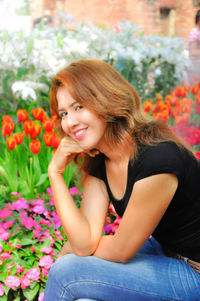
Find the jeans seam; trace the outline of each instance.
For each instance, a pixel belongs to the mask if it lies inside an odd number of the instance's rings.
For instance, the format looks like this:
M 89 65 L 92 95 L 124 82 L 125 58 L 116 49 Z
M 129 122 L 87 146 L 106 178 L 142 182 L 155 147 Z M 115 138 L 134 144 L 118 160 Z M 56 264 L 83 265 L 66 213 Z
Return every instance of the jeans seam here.
M 145 295 L 151 296 L 155 298 L 162 298 L 162 300 L 166 300 L 183 301 L 180 299 L 168 297 L 163 297 L 159 295 L 151 293 L 152 292 L 147 293 L 149 292 L 138 291 L 138 290 L 125 287 L 118 285 L 116 285 L 104 282 L 93 280 L 78 280 L 76 281 L 72 281 L 70 282 L 66 285 L 64 287 L 63 293 L 60 300 L 62 301 L 63 300 L 62 296 L 63 297 L 65 291 L 71 284 L 86 283 L 95 283 L 104 285 L 108 285 L 112 287 L 115 287 L 125 289 L 129 291 L 133 291 L 139 293 L 143 293 Z M 71 293 L 69 294 L 74 298 L 75 298 Z

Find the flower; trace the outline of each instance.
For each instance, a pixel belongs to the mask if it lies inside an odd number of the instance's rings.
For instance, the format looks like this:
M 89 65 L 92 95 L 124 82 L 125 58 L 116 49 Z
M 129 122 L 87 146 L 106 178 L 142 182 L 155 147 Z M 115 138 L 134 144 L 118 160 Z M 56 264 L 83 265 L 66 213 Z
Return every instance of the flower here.
M 52 257 L 49 255 L 45 255 L 47 256 L 42 257 L 39 262 L 39 266 L 43 267 L 48 270 L 49 269 L 50 269 L 54 261 Z
M 13 137 L 8 137 L 7 140 L 7 145 L 8 149 L 13 150 L 15 147 L 17 143 L 16 144 L 16 139 Z
M 14 129 L 15 125 L 12 121 L 10 122 L 5 122 L 2 124 L 2 128 L 1 130 L 4 137 L 8 136 L 6 135 L 10 136 Z
M 48 246 L 41 248 L 40 251 L 45 254 L 51 254 L 53 251 L 52 247 L 46 247 Z
M 53 132 L 46 132 L 43 136 L 44 141 L 46 145 L 47 146 L 51 146 L 55 148 L 57 148 L 59 144 L 55 133 Z
M 44 296 L 44 292 L 41 292 L 39 296 L 38 301 L 43 301 Z
M 12 118 L 11 115 L 4 115 L 2 118 L 3 123 L 10 122 L 12 122 Z
M 21 288 L 24 289 L 26 289 L 29 285 L 30 287 L 31 282 L 30 281 L 26 276 L 22 276 L 20 280 L 21 284 Z
M 5 291 L 4 290 L 2 283 L 0 281 L 0 296 L 3 296 Z
M 44 119 L 43 126 L 44 130 L 48 132 L 51 132 L 53 130 L 54 124 L 54 120 L 52 119 L 46 119 L 45 121 Z
M 37 268 L 32 268 L 24 275 L 30 280 L 35 281 L 39 280 L 40 276 L 40 270 L 37 266 Z
M 30 230 L 34 225 L 34 220 L 30 217 L 25 217 L 22 219 L 22 223 L 21 224 L 25 226 L 25 228 L 29 229 Z
M 6 208 L 4 208 L 0 210 L 0 218 L 1 220 L 5 219 L 10 216 L 12 215 L 12 211 L 11 211 Z
M 43 108 L 34 108 L 36 109 L 32 109 L 32 111 L 33 117 L 37 120 L 41 121 L 42 123 L 46 118 L 46 114 Z
M 14 276 L 8 276 L 5 280 L 5 285 L 8 287 L 13 288 L 11 289 L 16 290 L 14 289 L 20 286 L 20 279 L 18 277 Z
M 15 138 L 17 146 L 18 145 L 19 145 L 23 142 L 24 136 L 24 134 L 19 132 L 20 133 L 16 133 L 12 136 Z
M 195 154 L 198 159 L 200 160 L 200 150 L 199 152 L 195 152 L 197 153 Z
M 23 198 L 21 198 L 16 201 L 12 203 L 12 210 L 19 210 L 28 209 L 28 207 L 27 200 Z
M 34 123 L 33 127 L 30 133 L 31 140 L 32 139 L 36 138 L 35 137 L 40 135 L 41 129 L 41 125 L 40 124 L 36 124 Z
M 19 109 L 18 111 L 17 109 L 17 114 L 19 124 L 20 123 L 25 121 L 28 120 L 29 115 L 26 110 Z
M 30 144 L 30 149 L 33 154 L 35 154 L 39 153 L 41 149 L 41 145 L 40 141 L 36 139 L 37 140 L 32 140 Z
M 78 193 L 79 191 L 76 187 L 73 187 L 69 188 L 69 191 L 71 195 L 74 195 Z

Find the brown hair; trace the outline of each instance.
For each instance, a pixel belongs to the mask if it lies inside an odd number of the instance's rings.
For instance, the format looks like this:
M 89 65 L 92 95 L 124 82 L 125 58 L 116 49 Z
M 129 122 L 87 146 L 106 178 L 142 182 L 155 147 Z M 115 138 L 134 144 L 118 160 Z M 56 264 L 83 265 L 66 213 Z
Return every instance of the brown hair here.
M 149 116 L 144 113 L 141 101 L 137 93 L 131 84 L 126 81 L 114 68 L 105 62 L 93 59 L 87 59 L 72 63 L 67 67 L 59 72 L 52 80 L 52 86 L 50 92 L 51 109 L 57 113 L 57 122 L 60 138 L 64 135 L 60 125 L 60 119 L 57 110 L 57 101 L 56 97 L 57 91 L 60 86 L 64 86 L 76 101 L 92 110 L 100 116 L 107 124 L 105 135 L 105 139 L 109 145 L 116 145 L 131 139 L 134 144 L 134 149 L 137 150 L 137 143 L 150 144 L 165 141 L 173 141 L 180 146 L 184 146 L 191 150 L 189 146 L 180 138 L 171 131 L 166 124 Z

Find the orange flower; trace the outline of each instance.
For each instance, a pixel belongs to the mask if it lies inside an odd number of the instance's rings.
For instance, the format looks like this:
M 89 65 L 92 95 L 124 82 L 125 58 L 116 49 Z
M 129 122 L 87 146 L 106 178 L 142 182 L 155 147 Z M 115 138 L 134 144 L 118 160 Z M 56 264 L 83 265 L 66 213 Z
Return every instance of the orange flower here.
M 46 132 L 43 137 L 44 141 L 46 146 L 52 146 L 53 148 L 57 148 L 59 144 L 55 133 L 53 132 Z
M 18 145 L 19 145 L 23 142 L 24 136 L 24 134 L 22 133 L 16 133 L 12 136 L 15 138 L 17 146 Z
M 10 136 L 14 129 L 15 125 L 12 121 L 8 122 L 7 121 L 3 122 L 1 131 L 2 131 L 3 136 L 6 137 L 7 135 Z
M 31 134 L 33 130 L 34 126 L 35 125 L 33 120 L 28 120 L 24 122 L 23 127 L 24 131 L 26 136 L 28 136 L 28 134 Z
M 146 113 L 150 111 L 151 111 L 153 102 L 153 100 L 149 99 L 148 100 L 144 102 L 144 110 Z
M 13 150 L 14 149 L 16 145 L 16 141 L 14 137 L 8 137 L 7 140 L 7 145 L 8 149 Z
M 8 122 L 12 122 L 12 117 L 9 115 L 4 115 L 2 118 L 3 123 Z
M 33 154 L 36 154 L 40 152 L 41 148 L 41 144 L 39 140 L 32 140 L 30 144 L 30 149 Z
M 52 119 L 55 120 L 57 119 L 57 115 L 51 108 Z
M 46 113 L 43 108 L 37 108 L 32 110 L 33 117 L 37 120 L 41 121 L 42 123 L 46 118 Z
M 41 125 L 40 124 L 36 124 L 34 123 L 33 127 L 30 133 L 31 140 L 32 139 L 36 138 L 35 137 L 40 135 L 41 129 Z
M 191 93 L 194 95 L 196 95 L 198 91 L 199 88 L 198 85 L 196 85 L 191 88 Z
M 179 97 L 186 97 L 187 96 L 187 92 L 186 89 L 185 89 L 182 87 L 176 87 L 175 91 L 175 95 Z
M 54 124 L 54 120 L 52 119 L 46 119 L 45 121 L 44 119 L 43 126 L 45 131 L 51 132 L 53 130 Z
M 200 94 L 197 94 L 195 98 L 197 104 L 200 104 Z
M 18 122 L 20 123 L 25 121 L 28 120 L 29 115 L 26 110 L 22 110 L 20 108 L 17 112 Z

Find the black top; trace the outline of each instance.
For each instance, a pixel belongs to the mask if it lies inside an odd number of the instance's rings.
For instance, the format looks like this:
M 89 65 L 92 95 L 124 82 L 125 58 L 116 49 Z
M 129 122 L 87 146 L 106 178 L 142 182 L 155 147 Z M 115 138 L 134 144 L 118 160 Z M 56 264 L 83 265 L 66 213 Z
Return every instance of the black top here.
M 178 181 L 178 187 L 172 200 L 161 220 L 152 234 L 161 244 L 163 247 L 196 261 L 200 262 L 200 161 L 194 157 L 191 153 L 184 148 L 180 148 L 173 142 L 162 142 L 151 146 L 143 145 L 139 147 L 137 156 L 133 163 L 130 160 L 128 167 L 127 185 L 125 193 L 122 199 L 118 200 L 114 198 L 109 186 L 107 179 L 105 165 L 105 157 L 101 153 L 98 157 L 98 163 L 95 168 L 89 173 L 92 175 L 101 179 L 105 182 L 110 199 L 112 202 L 118 215 L 122 218 L 132 192 L 133 186 L 135 182 L 143 178 L 157 174 L 166 173 L 176 174 Z

